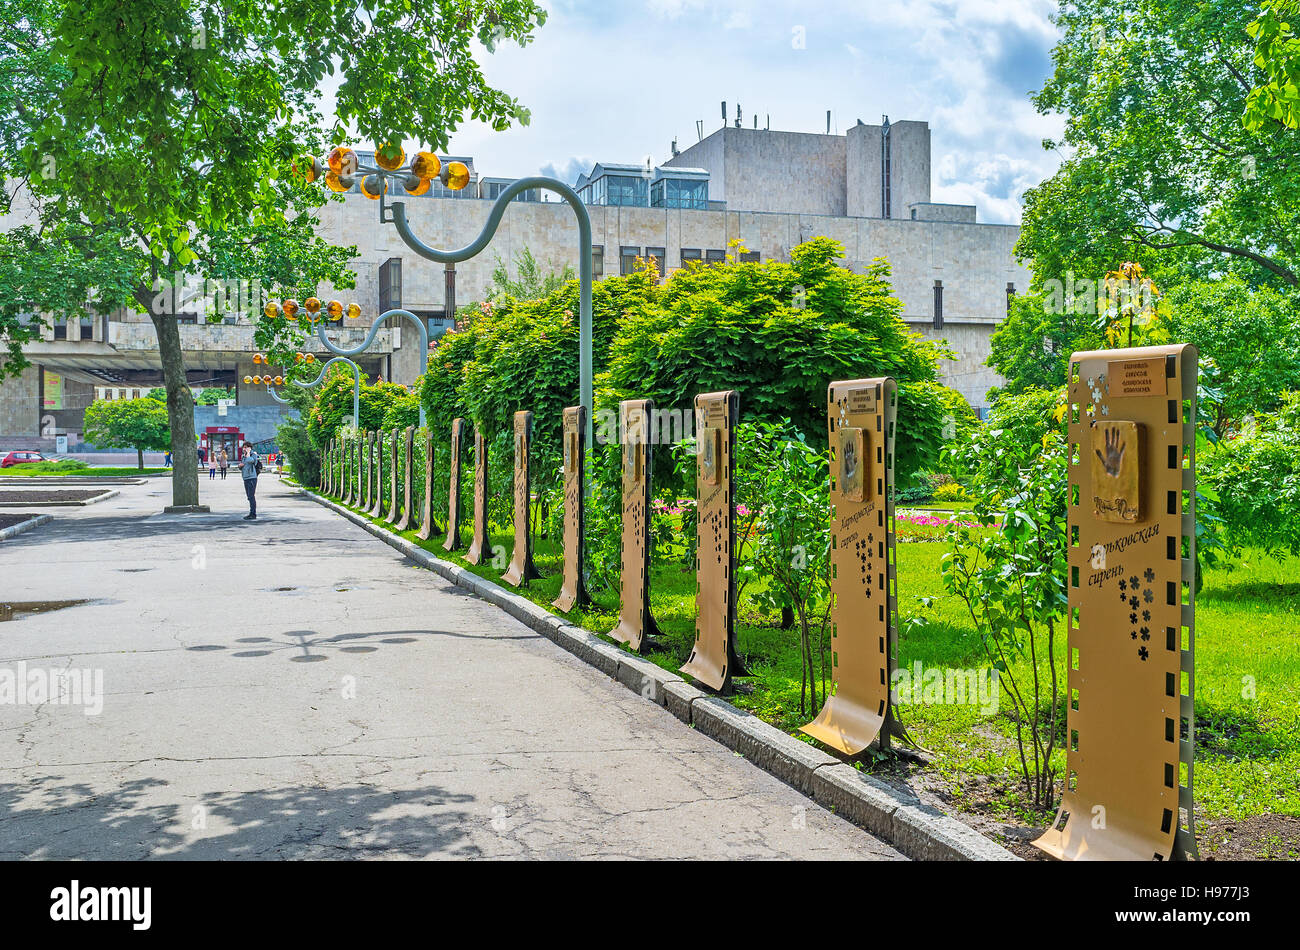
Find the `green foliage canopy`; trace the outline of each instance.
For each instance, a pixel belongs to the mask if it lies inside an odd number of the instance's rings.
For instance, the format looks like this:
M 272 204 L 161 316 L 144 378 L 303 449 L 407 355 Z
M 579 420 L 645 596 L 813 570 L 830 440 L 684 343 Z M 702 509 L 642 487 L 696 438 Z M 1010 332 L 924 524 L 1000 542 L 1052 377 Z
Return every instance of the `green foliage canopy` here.
M 688 268 L 673 275 L 660 290 L 626 309 L 610 351 L 609 370 L 597 377 L 597 406 L 613 407 L 621 399 L 653 397 L 657 409 L 690 412 L 695 394 L 728 389 L 739 390 L 742 418 L 775 422 L 788 417 L 814 446 L 826 446 L 825 390 L 832 380 L 887 375 L 899 380 L 898 469 L 903 479 L 936 457 L 941 438 L 944 409 L 935 361 L 947 351 L 911 331 L 901 319 L 902 305 L 890 292 L 888 265 L 879 260 L 861 275 L 836 265 L 844 255 L 843 247 L 829 238 L 816 238 L 792 249 L 790 263 L 771 261 Z
M 1279 412 L 1259 415 L 1253 431 L 1228 440 L 1212 451 L 1202 454 L 1199 460 L 1199 475 L 1218 496 L 1217 510 L 1232 544 L 1257 546 L 1274 555 L 1291 554 L 1300 555 L 1300 390 L 1281 394 Z
M 1176 284 L 1169 271 L 1185 276 L 1207 276 L 1229 270 L 1252 282 L 1297 283 L 1300 261 L 1300 131 L 1275 124 L 1267 130 L 1253 131 L 1241 121 L 1249 94 L 1266 77 L 1255 64 L 1256 48 L 1246 30 L 1260 10 L 1253 0 L 1062 0 L 1055 20 L 1063 35 L 1053 51 L 1055 73 L 1033 100 L 1040 113 L 1066 115 L 1064 141 L 1045 144 L 1069 148 L 1068 156 L 1052 178 L 1027 192 L 1018 255 L 1032 264 L 1036 286 L 1069 273 L 1097 278 L 1128 259 L 1143 264 L 1166 284 Z
M 163 402 L 150 398 L 128 400 L 96 400 L 84 412 L 84 440 L 102 448 L 133 448 L 137 450 L 139 467 L 143 469 L 143 451 L 162 451 L 170 448 L 170 435 L 167 407 Z

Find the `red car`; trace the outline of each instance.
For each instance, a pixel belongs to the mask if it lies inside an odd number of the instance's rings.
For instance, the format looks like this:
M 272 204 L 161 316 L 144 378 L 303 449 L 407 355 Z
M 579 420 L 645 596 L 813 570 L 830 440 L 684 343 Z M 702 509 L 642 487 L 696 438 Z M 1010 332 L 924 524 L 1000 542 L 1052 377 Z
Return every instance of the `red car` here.
M 41 453 L 34 451 L 13 451 L 4 456 L 3 460 L 0 460 L 0 468 L 6 468 L 11 466 L 20 464 L 47 461 Z

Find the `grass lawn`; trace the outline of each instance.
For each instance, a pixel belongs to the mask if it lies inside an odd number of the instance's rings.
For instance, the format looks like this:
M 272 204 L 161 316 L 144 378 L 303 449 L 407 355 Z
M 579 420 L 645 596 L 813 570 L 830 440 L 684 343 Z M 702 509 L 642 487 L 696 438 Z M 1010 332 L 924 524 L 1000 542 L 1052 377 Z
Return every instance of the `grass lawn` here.
M 87 477 L 125 477 L 164 473 L 171 472 L 169 468 L 105 467 L 92 467 L 78 460 L 66 459 L 65 460 L 27 463 L 11 466 L 0 470 L 0 477 L 14 476 L 21 477 L 39 476 L 43 477 L 60 476 Z
M 1300 816 L 1300 557 L 1277 561 L 1250 551 L 1236 568 L 1208 570 L 1197 604 L 1196 722 L 1195 794 L 1197 820 L 1241 820 L 1264 815 Z M 1021 794 L 1014 726 L 1006 712 L 983 714 L 977 705 L 902 706 L 899 714 L 913 739 L 929 752 L 923 765 L 867 756 L 857 764 L 866 771 L 905 775 L 963 809 L 1001 820 L 1042 827 L 1052 816 L 1034 812 Z M 946 545 L 919 540 L 897 545 L 900 619 L 899 667 L 982 668 L 989 665 L 963 603 L 945 593 L 937 569 Z M 797 631 L 779 629 L 777 618 L 758 611 L 746 589 L 739 599 L 738 647 L 752 673 L 752 692 L 739 692 L 729 700 L 792 734 L 817 711 L 800 708 L 800 667 Z M 660 644 L 646 658 L 673 672 L 687 659 L 694 637 L 694 574 L 675 562 L 655 564 L 651 576 L 653 613 L 661 631 Z M 562 555 L 558 541 L 538 538 L 533 557 L 543 577 L 519 593 L 547 609 L 559 590 Z M 572 622 L 603 635 L 616 624 L 618 591 L 594 590 L 592 606 L 565 615 Z M 460 555 L 443 552 L 440 540 L 421 543 L 410 530 L 403 537 L 483 577 L 498 583 L 513 546 L 512 531 L 493 531 L 491 541 L 505 552 L 501 567 L 467 565 Z M 1061 690 L 1061 729 L 1065 729 L 1066 646 L 1064 629 L 1058 632 L 1057 669 Z M 907 630 L 905 620 L 924 611 L 929 625 Z M 1063 734 L 1056 753 L 1058 780 L 1065 768 Z M 918 597 L 934 597 L 933 606 L 922 611 Z

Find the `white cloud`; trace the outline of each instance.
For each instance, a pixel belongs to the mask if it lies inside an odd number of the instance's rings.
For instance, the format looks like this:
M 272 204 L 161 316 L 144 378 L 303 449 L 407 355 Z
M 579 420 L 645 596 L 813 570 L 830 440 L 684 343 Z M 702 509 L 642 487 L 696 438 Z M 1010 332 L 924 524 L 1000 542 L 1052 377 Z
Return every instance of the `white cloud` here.
M 523 49 L 508 45 L 483 61 L 487 78 L 532 110 L 532 125 L 499 133 L 479 123 L 468 123 L 452 136 L 452 151 L 474 155 L 480 173 L 505 176 L 536 174 L 544 167 L 567 172 L 573 160 L 641 161 L 649 150 L 655 162 L 664 160 L 674 137 L 683 148 L 696 141 L 696 120 L 702 118 L 706 135 L 720 125 L 719 102 L 726 99 L 731 122 L 740 103 L 747 127 L 755 114 L 774 129 L 823 132 L 828 108 L 840 133 L 860 119 L 876 123 L 881 116 L 929 121 L 933 134 L 935 199 L 977 204 L 982 221 L 1017 222 L 1022 189 L 1051 174 L 1059 158 L 1041 150 L 1041 139 L 1059 134 L 1060 119 L 1037 115 L 1025 93 L 1040 86 L 1051 68 L 1047 54 L 1057 32 L 1049 19 L 1055 0 L 832 0 L 800 6 L 761 0 L 657 0 L 613 4 L 591 0 L 550 0 L 550 17 L 533 44 Z

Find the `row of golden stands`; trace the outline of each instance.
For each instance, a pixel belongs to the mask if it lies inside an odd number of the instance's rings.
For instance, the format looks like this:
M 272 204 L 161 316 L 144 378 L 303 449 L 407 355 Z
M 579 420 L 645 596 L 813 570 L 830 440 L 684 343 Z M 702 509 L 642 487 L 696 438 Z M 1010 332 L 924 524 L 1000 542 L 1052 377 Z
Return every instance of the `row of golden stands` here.
M 1073 354 L 1068 380 L 1069 506 L 1067 782 L 1058 816 L 1035 845 L 1057 858 L 1155 860 L 1196 857 L 1192 815 L 1196 350 L 1190 344 Z M 905 735 L 893 714 L 889 687 L 895 660 L 897 602 L 893 486 L 897 386 L 891 377 L 832 382 L 827 393 L 830 472 L 833 695 L 803 732 L 847 756 Z M 682 670 L 698 684 L 725 693 L 733 676 L 746 675 L 736 651 L 734 477 L 739 395 L 731 390 L 696 396 L 697 474 L 697 615 L 695 644 Z M 376 518 L 384 512 L 381 456 L 389 442 L 388 521 L 401 531 L 419 525 L 418 538 L 432 539 L 433 445 L 425 445 L 423 512 L 412 512 L 414 428 L 389 433 L 359 432 L 329 444 L 322 475 L 323 491 Z M 619 621 L 609 636 L 639 652 L 655 632 L 649 597 L 652 434 L 653 404 L 647 399 L 620 403 L 622 458 L 622 570 Z M 587 601 L 582 568 L 586 416 L 581 406 L 563 410 L 564 556 L 562 587 L 553 607 L 564 613 Z M 529 526 L 531 412 L 518 412 L 514 421 L 514 552 L 503 579 L 516 587 L 535 577 Z M 474 565 L 491 556 L 487 517 L 487 444 L 476 432 L 472 538 L 464 559 Z M 444 550 L 461 549 L 461 452 L 467 425 L 453 420 Z

